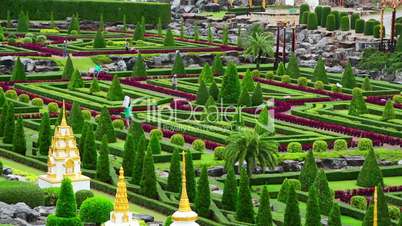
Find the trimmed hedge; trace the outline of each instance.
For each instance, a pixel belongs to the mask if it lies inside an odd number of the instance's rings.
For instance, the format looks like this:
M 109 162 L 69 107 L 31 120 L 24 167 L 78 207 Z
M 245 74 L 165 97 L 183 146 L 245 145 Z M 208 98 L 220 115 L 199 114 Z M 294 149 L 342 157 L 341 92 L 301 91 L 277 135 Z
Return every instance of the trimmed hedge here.
M 45 196 L 43 191 L 35 184 L 26 182 L 14 181 L 4 181 L 0 183 L 0 201 L 10 204 L 15 204 L 19 202 L 23 202 L 32 208 L 39 206 L 44 204 Z
M 0 9 L 0 19 L 7 19 L 7 11 L 10 11 L 10 18 L 17 18 L 19 12 L 23 11 L 28 13 L 30 19 L 35 20 L 44 19 L 49 20 L 51 11 L 55 20 L 63 20 L 67 17 L 70 17 L 74 14 L 78 14 L 81 19 L 99 20 L 99 16 L 102 14 L 105 21 L 121 21 L 124 15 L 126 16 L 126 20 L 135 23 L 142 20 L 140 19 L 144 17 L 147 24 L 157 24 L 159 19 L 164 24 L 170 23 L 171 17 L 170 4 L 160 3 L 140 2 L 100 1 L 82 0 L 78 1 L 60 0 L 43 0 L 39 1 L 35 0 L 2 0 L 2 7 Z

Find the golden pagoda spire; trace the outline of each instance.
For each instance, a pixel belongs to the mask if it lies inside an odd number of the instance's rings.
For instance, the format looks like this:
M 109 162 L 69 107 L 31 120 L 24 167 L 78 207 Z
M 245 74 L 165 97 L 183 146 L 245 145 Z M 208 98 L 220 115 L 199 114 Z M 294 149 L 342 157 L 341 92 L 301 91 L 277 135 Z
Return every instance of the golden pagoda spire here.
M 374 195 L 374 202 L 373 219 L 373 226 L 378 226 L 378 195 L 377 186 L 375 186 Z
M 119 177 L 118 182 L 116 195 L 115 202 L 114 211 L 117 212 L 128 212 L 129 210 L 129 205 L 127 195 L 127 189 L 124 175 L 124 171 L 122 167 L 121 167 L 119 171 Z
M 67 123 L 65 111 L 65 102 L 63 99 L 62 113 L 62 117 L 61 121 L 60 126 L 67 126 Z
M 183 149 L 182 158 L 182 189 L 181 196 L 179 204 L 179 211 L 182 212 L 188 212 L 192 211 L 191 208 L 187 193 L 186 184 L 186 165 L 185 152 Z

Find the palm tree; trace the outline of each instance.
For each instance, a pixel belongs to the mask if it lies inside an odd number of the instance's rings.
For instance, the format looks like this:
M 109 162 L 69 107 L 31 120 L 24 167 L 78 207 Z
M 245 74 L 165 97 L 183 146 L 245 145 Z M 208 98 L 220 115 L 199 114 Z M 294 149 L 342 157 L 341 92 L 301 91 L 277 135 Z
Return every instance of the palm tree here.
M 228 137 L 226 149 L 225 153 L 226 167 L 232 167 L 237 162 L 239 162 L 239 166 L 245 161 L 247 165 L 247 173 L 251 176 L 252 172 L 255 168 L 258 162 L 261 167 L 267 167 L 271 169 L 275 167 L 277 163 L 277 154 L 278 144 L 271 140 L 268 134 L 258 134 L 254 129 L 246 128 L 242 128 L 242 129 L 232 134 Z
M 258 70 L 260 69 L 261 57 L 266 56 L 273 56 L 274 54 L 272 47 L 273 45 L 273 37 L 271 33 L 266 33 L 260 32 L 249 36 L 249 41 L 246 49 L 245 52 L 246 55 L 252 56 L 255 58 Z

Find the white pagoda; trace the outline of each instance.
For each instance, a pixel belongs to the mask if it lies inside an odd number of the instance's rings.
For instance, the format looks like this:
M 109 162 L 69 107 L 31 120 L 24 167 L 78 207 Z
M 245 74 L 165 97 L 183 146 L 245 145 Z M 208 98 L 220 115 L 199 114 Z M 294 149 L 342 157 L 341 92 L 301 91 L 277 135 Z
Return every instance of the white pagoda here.
M 127 190 L 125 181 L 124 172 L 123 168 L 121 166 L 119 173 L 119 178 L 114 207 L 114 212 L 113 210 L 110 214 L 110 220 L 105 223 L 105 226 L 139 226 L 138 220 L 132 219 L 132 214 L 129 210 L 129 205 L 127 195 Z
M 62 120 L 59 126 L 56 127 L 48 154 L 48 171 L 46 175 L 41 175 L 38 179 L 38 184 L 40 188 L 60 187 L 63 178 L 68 177 L 72 182 L 74 192 L 81 190 L 90 190 L 90 178 L 81 174 L 79 149 L 77 147 L 76 140 L 71 127 L 67 124 L 65 114 L 65 107 L 63 102 Z
M 179 208 L 172 216 L 174 222 L 169 226 L 199 226 L 199 224 L 195 222 L 198 218 L 198 216 L 191 208 L 187 193 L 186 184 L 186 167 L 185 156 L 185 152 L 183 151 L 182 172 L 182 189 L 181 196 L 179 204 Z

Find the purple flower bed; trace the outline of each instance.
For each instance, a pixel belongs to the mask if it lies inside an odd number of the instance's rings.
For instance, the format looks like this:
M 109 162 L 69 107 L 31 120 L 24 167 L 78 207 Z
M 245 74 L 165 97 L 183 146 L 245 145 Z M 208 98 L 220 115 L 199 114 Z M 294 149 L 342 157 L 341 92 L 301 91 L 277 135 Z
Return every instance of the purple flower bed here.
M 371 198 L 374 192 L 374 187 L 370 187 L 372 188 L 362 188 L 347 190 L 339 190 L 335 191 L 335 198 L 340 200 L 341 201 L 349 204 L 352 197 L 357 195 L 361 196 L 365 196 L 367 199 L 368 203 L 370 203 Z M 384 187 L 383 190 L 385 193 L 390 192 L 398 192 L 402 191 L 402 186 L 386 186 L 388 187 Z
M 45 46 L 40 44 L 28 43 L 17 43 L 19 44 L 14 44 L 14 46 L 20 47 L 28 49 L 33 50 L 40 52 L 44 54 L 55 55 L 59 56 L 63 56 L 64 54 L 63 50 L 49 48 Z
M 386 97 L 374 96 L 370 96 L 366 98 L 366 100 L 367 102 L 379 105 L 385 105 L 388 99 L 392 98 L 390 97 Z M 402 109 L 402 104 L 394 103 L 394 107 L 400 109 Z

